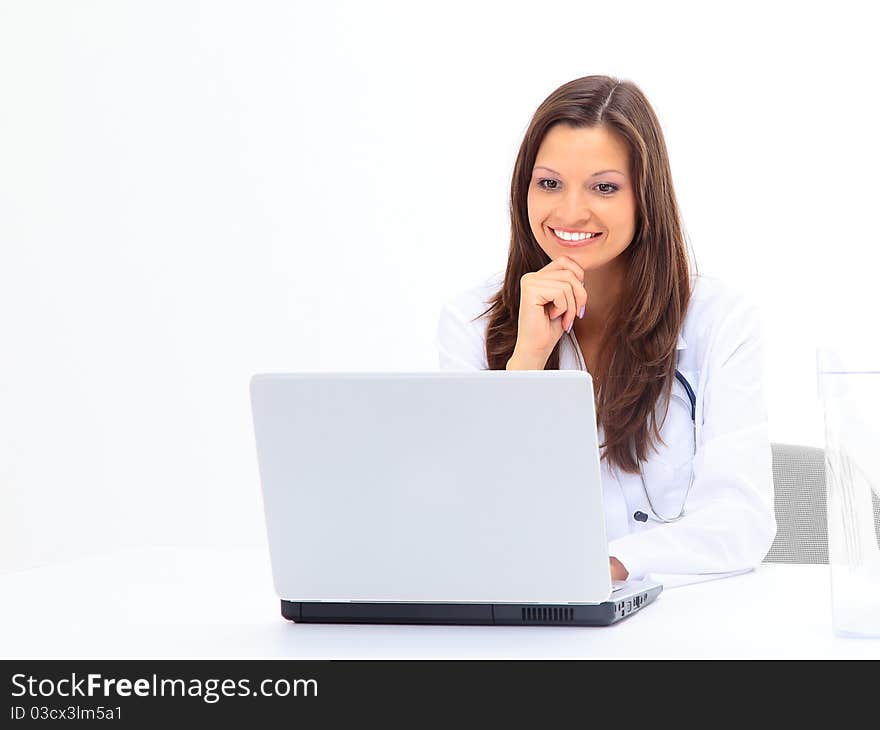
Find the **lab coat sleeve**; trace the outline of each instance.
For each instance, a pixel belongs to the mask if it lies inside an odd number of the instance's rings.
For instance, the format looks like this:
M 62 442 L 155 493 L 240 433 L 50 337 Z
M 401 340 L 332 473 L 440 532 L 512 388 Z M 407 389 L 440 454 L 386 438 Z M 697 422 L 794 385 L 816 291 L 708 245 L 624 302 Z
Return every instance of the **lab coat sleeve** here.
M 461 313 L 455 302 L 447 302 L 441 309 L 436 332 L 436 344 L 440 370 L 488 370 L 484 332 L 487 325 L 481 325 L 482 320 L 471 321 Z
M 756 309 L 742 302 L 727 312 L 711 339 L 706 361 L 702 416 L 702 430 L 694 460 L 694 482 L 687 499 L 684 515 L 680 520 L 627 534 L 609 543 L 609 554 L 618 558 L 636 581 L 650 575 L 654 580 L 663 574 L 696 574 L 729 573 L 755 568 L 766 555 L 776 534 L 772 473 L 772 461 L 763 391 L 763 373 L 760 319 Z

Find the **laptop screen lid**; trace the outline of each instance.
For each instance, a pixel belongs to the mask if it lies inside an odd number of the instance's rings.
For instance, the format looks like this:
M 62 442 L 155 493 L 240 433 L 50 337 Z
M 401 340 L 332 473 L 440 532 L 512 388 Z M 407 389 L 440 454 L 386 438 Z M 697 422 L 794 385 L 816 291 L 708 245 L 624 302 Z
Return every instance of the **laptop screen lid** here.
M 585 371 L 447 371 L 406 373 L 307 373 L 254 375 L 250 387 L 258 457 L 275 588 L 281 599 L 292 601 L 558 603 L 599 603 L 609 598 L 611 589 L 591 375 Z

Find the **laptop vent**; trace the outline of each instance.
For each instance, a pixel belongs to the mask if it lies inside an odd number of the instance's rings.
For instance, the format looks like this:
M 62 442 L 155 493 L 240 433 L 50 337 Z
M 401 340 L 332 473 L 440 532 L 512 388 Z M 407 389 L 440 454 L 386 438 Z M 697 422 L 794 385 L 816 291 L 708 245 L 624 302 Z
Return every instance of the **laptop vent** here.
M 571 623 L 574 619 L 574 609 L 570 607 L 522 607 L 522 621 L 525 623 Z

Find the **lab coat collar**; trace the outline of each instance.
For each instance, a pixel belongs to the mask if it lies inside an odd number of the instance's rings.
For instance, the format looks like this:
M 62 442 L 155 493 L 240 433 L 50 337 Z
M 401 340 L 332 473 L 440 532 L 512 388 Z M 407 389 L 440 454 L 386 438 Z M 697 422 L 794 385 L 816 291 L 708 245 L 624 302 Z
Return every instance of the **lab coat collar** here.
M 678 340 L 676 348 L 676 350 L 686 349 L 687 348 L 687 344 L 681 334 L 678 335 Z

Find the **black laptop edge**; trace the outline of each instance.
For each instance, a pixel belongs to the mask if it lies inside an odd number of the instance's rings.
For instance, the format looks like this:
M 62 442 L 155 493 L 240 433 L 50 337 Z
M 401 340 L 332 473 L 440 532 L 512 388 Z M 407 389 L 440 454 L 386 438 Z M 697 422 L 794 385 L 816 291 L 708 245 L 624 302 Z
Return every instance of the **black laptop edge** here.
M 285 619 L 300 623 L 432 624 L 453 625 L 548 625 L 603 626 L 613 624 L 634 613 L 655 599 L 662 592 L 662 585 L 656 584 L 651 587 L 597 604 L 478 604 L 434 603 L 303 602 L 281 600 L 281 613 Z

